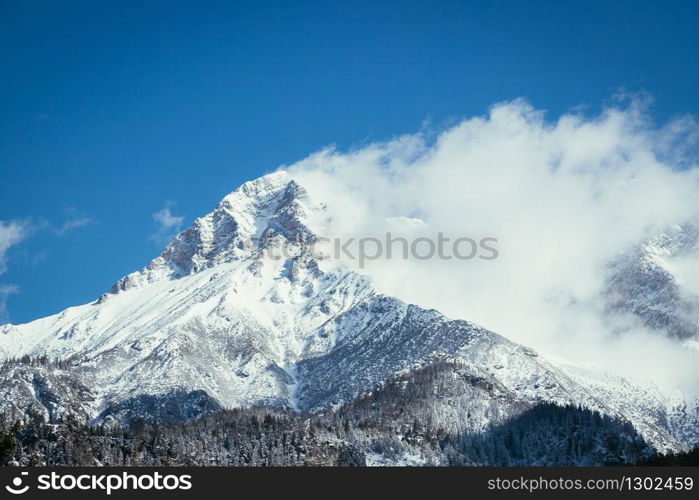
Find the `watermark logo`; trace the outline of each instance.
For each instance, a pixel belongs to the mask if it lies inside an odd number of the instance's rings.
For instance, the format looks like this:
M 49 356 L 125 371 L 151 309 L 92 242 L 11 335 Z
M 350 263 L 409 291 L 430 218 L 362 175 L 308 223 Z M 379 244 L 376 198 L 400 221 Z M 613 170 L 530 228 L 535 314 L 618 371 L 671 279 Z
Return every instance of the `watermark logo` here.
M 119 490 L 188 490 L 192 488 L 191 475 L 163 474 L 159 472 L 149 473 L 132 473 L 126 472 L 114 474 L 84 474 L 78 475 L 53 473 L 38 476 L 38 490 L 77 490 L 102 491 L 109 495 Z
M 498 238 L 492 236 L 472 237 L 466 236 L 450 237 L 441 232 L 431 235 L 409 238 L 394 235 L 389 231 L 383 235 L 371 236 L 336 237 L 332 238 L 317 236 L 299 240 L 287 239 L 274 234 L 261 237 L 238 240 L 227 234 L 216 235 L 210 250 L 214 253 L 227 250 L 233 247 L 240 250 L 257 251 L 269 259 L 290 259 L 302 253 L 309 253 L 316 260 L 335 260 L 356 261 L 361 270 L 371 261 L 397 259 L 423 261 L 434 259 L 448 261 L 452 260 L 465 261 L 473 260 L 492 261 L 499 257 Z
M 23 476 L 27 476 L 29 472 L 21 472 L 19 476 L 15 477 L 12 481 L 12 485 L 6 485 L 5 488 L 9 493 L 13 494 L 18 495 L 26 493 L 29 489 L 29 485 L 22 486 L 23 484 Z
M 87 473 L 81 474 L 53 472 L 36 476 L 36 483 L 33 488 L 40 491 L 79 490 L 85 491 L 100 492 L 110 495 L 115 492 L 124 490 L 136 491 L 160 490 L 165 492 L 176 490 L 192 490 L 192 476 L 188 474 L 170 474 L 158 472 L 143 473 L 134 471 L 135 472 L 103 473 Z M 14 477 L 9 484 L 5 486 L 6 491 L 14 495 L 21 495 L 30 490 L 28 472 L 20 472 L 19 476 Z

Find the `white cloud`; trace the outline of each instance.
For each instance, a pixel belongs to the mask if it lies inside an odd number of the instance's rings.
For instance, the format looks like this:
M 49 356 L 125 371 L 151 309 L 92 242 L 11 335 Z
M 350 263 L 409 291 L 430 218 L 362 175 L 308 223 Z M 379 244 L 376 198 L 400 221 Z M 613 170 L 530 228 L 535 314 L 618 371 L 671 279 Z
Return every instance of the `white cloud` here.
M 15 220 L 7 222 L 0 221 L 0 274 L 3 274 L 7 269 L 7 253 L 11 247 L 15 246 L 31 234 L 32 228 L 28 222 Z
M 7 307 L 7 300 L 10 294 L 14 294 L 19 292 L 19 287 L 15 285 L 0 284 L 0 325 L 5 324 L 9 319 L 9 311 Z
M 59 226 L 53 229 L 55 234 L 62 237 L 72 230 L 86 226 L 92 223 L 94 219 L 73 208 L 67 210 L 68 214 L 68 218 Z
M 9 250 L 37 232 L 45 230 L 51 232 L 60 237 L 64 236 L 72 230 L 91 223 L 93 219 L 70 207 L 68 211 L 68 217 L 60 226 L 54 227 L 44 219 L 34 220 L 29 219 L 6 221 L 0 221 L 0 276 L 7 271 Z M 19 293 L 19 287 L 13 284 L 0 284 L 0 325 L 9 319 L 9 311 L 6 303 L 9 295 Z M 37 263 L 45 258 L 46 253 L 40 252 L 31 257 L 30 262 Z
M 4 274 L 7 270 L 7 254 L 11 247 L 15 246 L 29 236 L 33 230 L 30 224 L 25 221 L 10 221 L 8 222 L 0 221 L 0 275 Z M 20 290 L 16 285 L 0 283 L 0 324 L 3 324 L 9 320 L 9 312 L 7 306 L 7 300 L 9 295 L 16 293 Z
M 150 239 L 160 246 L 165 243 L 176 234 L 180 232 L 184 220 L 184 216 L 175 216 L 171 211 L 172 202 L 168 202 L 161 210 L 152 214 L 153 219 L 158 226 L 156 231 L 150 235 Z
M 417 226 L 391 223 L 402 218 L 421 219 L 427 224 L 426 234 L 498 238 L 499 258 L 494 261 L 394 260 L 370 262 L 362 272 L 371 276 L 382 291 L 416 304 L 436 308 L 450 316 L 475 321 L 514 340 L 534 346 L 545 353 L 622 370 L 628 374 L 648 374 L 650 361 L 664 355 L 683 361 L 673 367 L 671 362 L 656 362 L 658 377 L 686 376 L 685 354 L 678 353 L 675 345 L 653 336 L 626 317 L 624 327 L 635 335 L 619 337 L 605 317 L 600 297 L 605 261 L 668 225 L 693 219 L 699 210 L 699 168 L 693 155 L 699 130 L 694 120 L 684 117 L 659 128 L 653 124 L 638 101 L 609 108 L 594 118 L 571 112 L 552 122 L 522 99 L 493 106 L 487 116 L 469 118 L 429 139 L 424 132 L 342 153 L 328 148 L 286 168 L 317 199 L 328 202 L 332 221 L 322 229 L 329 237 L 379 236 L 389 230 L 394 234 L 410 236 Z

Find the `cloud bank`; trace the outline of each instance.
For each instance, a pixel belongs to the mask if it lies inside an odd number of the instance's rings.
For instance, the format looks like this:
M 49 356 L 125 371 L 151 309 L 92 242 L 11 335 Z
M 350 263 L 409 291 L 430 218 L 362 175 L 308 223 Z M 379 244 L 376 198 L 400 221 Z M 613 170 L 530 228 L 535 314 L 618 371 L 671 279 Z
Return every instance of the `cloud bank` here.
M 627 375 L 651 375 L 659 382 L 695 379 L 697 356 L 643 327 L 631 318 L 609 318 L 600 299 L 605 280 L 605 265 L 611 258 L 676 223 L 696 220 L 699 207 L 699 172 L 696 149 L 699 128 L 691 117 L 681 117 L 659 127 L 647 116 L 645 103 L 636 99 L 610 107 L 594 117 L 572 112 L 553 121 L 522 99 L 493 106 L 487 115 L 470 118 L 447 130 L 410 135 L 344 152 L 329 147 L 285 168 L 317 200 L 328 201 L 328 215 L 314 222 L 324 235 L 333 238 L 380 236 L 388 231 L 397 236 L 434 236 L 438 231 L 456 237 L 497 237 L 498 259 L 491 261 L 475 259 L 469 261 L 381 259 L 368 263 L 362 272 L 372 277 L 381 291 L 423 306 L 436 308 L 449 316 L 474 321 L 519 342 L 533 346 L 548 355 L 621 371 Z

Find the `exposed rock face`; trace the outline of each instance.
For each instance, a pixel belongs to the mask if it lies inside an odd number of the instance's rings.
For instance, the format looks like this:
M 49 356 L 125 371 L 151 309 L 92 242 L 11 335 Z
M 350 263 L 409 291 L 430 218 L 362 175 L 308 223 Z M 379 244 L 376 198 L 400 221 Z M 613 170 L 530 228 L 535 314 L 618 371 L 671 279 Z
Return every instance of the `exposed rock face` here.
M 96 411 L 96 399 L 91 389 L 70 371 L 47 362 L 37 362 L 5 361 L 0 368 L 0 391 L 3 400 L 0 404 L 5 421 L 21 420 L 27 417 L 40 419 L 46 422 L 52 422 L 70 416 L 82 421 L 88 421 Z
M 665 332 L 670 337 L 682 340 L 699 338 L 699 298 L 687 272 L 689 266 L 699 269 L 699 232 L 694 225 L 686 224 L 676 226 L 622 255 L 610 265 L 610 275 L 606 295 L 610 311 L 615 312 L 628 312 L 640 318 L 648 327 Z

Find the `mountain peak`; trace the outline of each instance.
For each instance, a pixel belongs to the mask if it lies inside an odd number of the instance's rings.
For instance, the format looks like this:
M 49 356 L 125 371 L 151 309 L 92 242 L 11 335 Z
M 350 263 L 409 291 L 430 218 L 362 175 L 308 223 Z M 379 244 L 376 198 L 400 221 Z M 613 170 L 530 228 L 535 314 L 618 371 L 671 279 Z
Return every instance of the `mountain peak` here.
M 222 199 L 212 212 L 194 221 L 191 226 L 173 238 L 160 255 L 151 261 L 148 266 L 119 280 L 111 289 L 112 294 L 165 278 L 174 279 L 201 271 L 221 263 L 237 261 L 251 257 L 275 241 L 282 240 L 292 244 L 312 241 L 315 237 L 305 222 L 307 211 L 317 209 L 311 206 L 306 191 L 284 171 L 279 171 L 245 183 Z
M 237 199 L 241 196 L 256 199 L 260 199 L 278 192 L 283 189 L 285 189 L 290 182 L 294 182 L 286 171 L 279 171 L 264 175 L 256 179 L 243 183 L 240 187 L 223 198 L 222 203 Z

